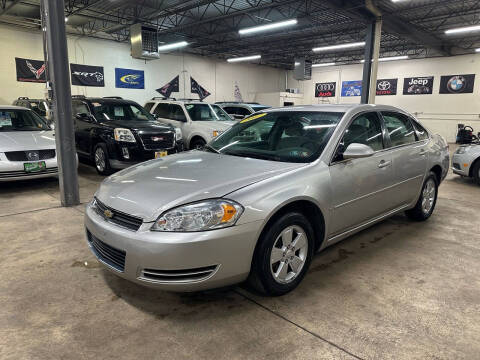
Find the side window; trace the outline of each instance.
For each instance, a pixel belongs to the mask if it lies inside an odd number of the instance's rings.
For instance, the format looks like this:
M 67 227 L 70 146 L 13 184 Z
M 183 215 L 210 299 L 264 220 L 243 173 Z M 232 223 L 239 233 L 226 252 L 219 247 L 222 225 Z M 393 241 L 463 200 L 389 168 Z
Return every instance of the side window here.
M 427 130 L 417 122 L 413 120 L 410 122 L 412 122 L 417 133 L 417 136 L 420 141 L 423 140 L 425 140 L 429 138 L 429 135 Z
M 386 128 L 390 138 L 391 146 L 393 147 L 411 143 L 415 143 L 416 139 L 415 131 L 411 122 L 409 118 L 402 114 L 394 112 L 382 112 Z
M 76 114 L 82 113 L 89 114 L 90 112 L 87 106 L 87 105 L 82 102 L 78 101 L 73 101 L 72 104 L 72 108 L 73 116 L 78 115 Z
M 233 115 L 237 114 L 237 109 L 234 107 L 223 107 L 224 111 L 231 115 Z
M 167 103 L 159 103 L 156 107 L 154 111 L 154 114 L 158 116 L 156 117 L 163 118 L 169 118 L 169 104 Z
M 150 103 L 146 103 L 144 107 L 147 112 L 150 112 L 154 104 L 153 102 L 148 102 Z
M 179 105 L 174 104 L 170 104 L 170 110 L 168 118 L 173 120 L 182 121 L 186 121 L 186 117 L 184 112 L 181 106 Z
M 384 149 L 382 130 L 380 120 L 376 112 L 372 112 L 359 115 L 358 117 L 354 119 L 347 129 L 340 144 L 340 151 L 343 152 L 351 143 L 358 143 L 370 146 L 374 151 L 378 151 Z
M 251 113 L 247 108 L 239 107 L 237 109 L 237 114 L 245 116 L 248 115 L 252 114 Z

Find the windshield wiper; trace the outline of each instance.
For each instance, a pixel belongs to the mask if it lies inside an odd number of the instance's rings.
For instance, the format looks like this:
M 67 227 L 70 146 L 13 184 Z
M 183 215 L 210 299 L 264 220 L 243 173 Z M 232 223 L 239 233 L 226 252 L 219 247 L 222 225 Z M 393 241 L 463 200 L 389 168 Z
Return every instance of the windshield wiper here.
M 206 150 L 207 150 L 214 153 L 220 154 L 220 152 L 216 149 L 211 146 L 212 145 L 206 144 L 203 149 Z
M 248 152 L 226 151 L 225 154 L 235 156 L 243 157 L 247 157 L 259 159 L 275 161 L 281 161 L 280 157 L 273 155 L 264 154 Z

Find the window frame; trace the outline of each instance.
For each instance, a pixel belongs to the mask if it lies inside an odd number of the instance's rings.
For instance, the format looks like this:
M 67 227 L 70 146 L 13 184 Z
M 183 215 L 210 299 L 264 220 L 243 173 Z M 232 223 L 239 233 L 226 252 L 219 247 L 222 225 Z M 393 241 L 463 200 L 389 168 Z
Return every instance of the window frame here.
M 392 149 L 397 149 L 403 147 L 410 146 L 419 142 L 426 141 L 424 140 L 419 140 L 418 134 L 414 124 L 414 122 L 410 115 L 407 114 L 396 110 L 380 110 L 379 113 L 382 119 L 385 129 L 388 140 L 389 147 L 387 149 L 391 150 Z M 393 146 L 388 132 L 386 129 L 385 123 L 385 119 L 383 116 L 383 112 L 389 113 L 399 114 L 405 116 L 410 123 L 414 131 L 415 139 L 416 140 L 410 143 Z M 429 135 L 430 139 L 430 135 L 428 131 L 427 132 Z
M 345 159 L 337 161 L 334 161 L 335 158 L 342 139 L 350 126 L 357 118 L 363 115 L 371 113 L 375 113 L 376 114 L 381 126 L 382 136 L 382 140 L 385 147 L 381 150 L 374 151 L 374 155 L 383 152 L 387 151 L 392 148 L 387 146 L 390 145 L 390 141 L 385 125 L 383 117 L 380 112 L 381 111 L 375 110 L 365 110 L 367 111 L 362 111 L 356 114 L 349 121 L 347 125 L 338 139 L 334 149 L 330 157 L 329 167 L 337 164 L 344 163 L 348 161 L 352 161 L 357 159 Z
M 173 103 L 169 103 L 169 115 L 168 119 L 172 121 L 176 121 L 180 123 L 187 123 L 189 119 L 189 115 L 185 108 L 181 104 Z M 172 110 L 174 106 L 177 106 L 182 112 L 184 116 L 185 120 L 182 120 L 174 119 L 170 117 L 173 112 Z
M 170 119 L 168 118 L 169 110 L 169 105 L 171 104 L 164 102 L 160 102 L 155 105 L 155 107 L 154 105 L 150 111 L 151 114 L 154 115 L 158 116 L 158 118 L 163 119 Z M 165 117 L 159 116 L 156 112 L 159 107 L 160 106 L 166 106 L 167 110 L 167 116 Z

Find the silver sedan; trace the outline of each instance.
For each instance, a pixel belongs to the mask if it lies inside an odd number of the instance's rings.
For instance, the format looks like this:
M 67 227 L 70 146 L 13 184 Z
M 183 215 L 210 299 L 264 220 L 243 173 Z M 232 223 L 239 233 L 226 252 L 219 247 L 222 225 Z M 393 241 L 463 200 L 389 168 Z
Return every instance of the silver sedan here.
M 26 179 L 57 176 L 58 172 L 54 132 L 41 117 L 31 110 L 26 108 L 14 106 L 0 106 L 0 181 L 22 180 Z
M 121 277 L 137 283 L 174 291 L 192 291 L 223 286 L 248 280 L 257 290 L 269 295 L 281 295 L 295 288 L 305 276 L 314 253 L 382 220 L 403 211 L 413 220 L 422 221 L 430 217 L 435 208 L 438 186 L 447 174 L 449 163 L 448 146 L 444 139 L 428 131 L 409 114 L 394 107 L 369 105 L 321 105 L 271 109 L 242 120 L 202 149 L 173 155 L 143 163 L 124 170 L 108 178 L 103 182 L 86 210 L 85 222 L 88 244 L 101 263 Z
M 474 144 L 460 146 L 455 152 L 452 157 L 452 169 L 455 174 L 460 175 L 466 177 L 470 177 L 474 178 L 476 182 L 480 185 L 480 143 L 472 143 Z

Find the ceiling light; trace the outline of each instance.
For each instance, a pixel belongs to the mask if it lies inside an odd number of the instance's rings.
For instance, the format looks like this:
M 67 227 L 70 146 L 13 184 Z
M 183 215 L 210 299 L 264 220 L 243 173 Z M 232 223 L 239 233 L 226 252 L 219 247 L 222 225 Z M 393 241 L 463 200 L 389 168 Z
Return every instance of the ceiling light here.
M 405 56 L 401 56 L 383 57 L 378 59 L 379 62 L 390 61 L 400 60 L 404 60 L 409 59 L 409 56 L 407 55 L 403 55 Z M 362 63 L 363 63 L 366 61 L 364 60 L 359 61 Z M 373 62 L 373 59 L 372 60 Z
M 480 48 L 478 48 L 474 50 L 477 52 L 480 52 Z
M 241 57 L 231 58 L 227 59 L 227 62 L 237 62 L 253 60 L 260 59 L 261 57 L 261 55 L 251 55 L 253 56 L 249 56 Z
M 329 66 L 333 66 L 336 64 L 333 62 L 331 63 L 322 63 L 312 64 L 312 67 L 322 67 Z
M 172 43 L 158 46 L 158 51 L 165 51 L 180 48 L 189 45 L 188 42 L 184 41 L 182 41 L 180 42 Z
M 354 43 L 350 43 L 335 45 L 321 47 L 313 48 L 312 50 L 315 52 L 319 52 L 333 50 L 345 49 L 350 48 L 361 47 L 365 45 L 365 42 L 356 42 Z
M 266 31 L 284 27 L 289 26 L 296 25 L 298 20 L 294 19 L 290 19 L 285 21 L 275 22 L 263 25 L 241 29 L 239 30 L 239 34 L 243 35 L 262 31 Z
M 452 34 L 468 32 L 476 31 L 480 31 L 480 25 L 477 25 L 473 26 L 463 27 L 451 29 L 445 31 L 445 34 Z
M 295 66 L 300 66 L 300 62 L 294 62 L 294 66 L 297 67 Z

